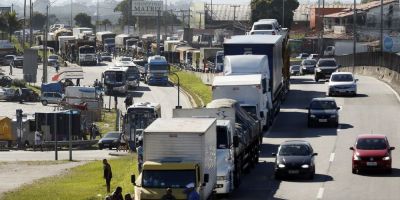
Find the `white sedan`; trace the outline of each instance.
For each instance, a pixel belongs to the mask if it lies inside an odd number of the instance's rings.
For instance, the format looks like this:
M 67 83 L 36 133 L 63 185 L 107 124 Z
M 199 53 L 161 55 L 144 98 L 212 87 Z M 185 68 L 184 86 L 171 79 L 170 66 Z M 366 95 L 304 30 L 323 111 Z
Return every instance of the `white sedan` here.
M 358 79 L 355 79 L 352 73 L 348 72 L 333 72 L 331 76 L 329 81 L 328 96 L 337 95 L 349 95 L 356 96 L 357 94 L 357 83 Z

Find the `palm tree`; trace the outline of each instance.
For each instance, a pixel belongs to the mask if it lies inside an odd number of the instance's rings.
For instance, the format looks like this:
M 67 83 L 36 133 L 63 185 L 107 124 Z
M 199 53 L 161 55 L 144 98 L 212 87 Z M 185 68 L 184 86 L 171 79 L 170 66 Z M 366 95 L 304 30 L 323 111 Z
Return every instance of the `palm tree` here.
M 11 12 L 8 12 L 2 15 L 3 20 L 4 26 L 5 27 L 1 26 L 0 27 L 3 27 L 4 31 L 7 31 L 9 35 L 9 39 L 11 42 L 11 37 L 13 32 L 22 28 L 23 28 L 23 20 L 17 18 L 15 10 Z M 0 26 L 2 22 L 1 22 L 2 20 L 0 20 Z
M 101 25 L 104 25 L 105 29 L 106 32 L 107 29 L 107 25 L 112 25 L 111 21 L 108 19 L 104 19 L 103 21 L 102 19 Z

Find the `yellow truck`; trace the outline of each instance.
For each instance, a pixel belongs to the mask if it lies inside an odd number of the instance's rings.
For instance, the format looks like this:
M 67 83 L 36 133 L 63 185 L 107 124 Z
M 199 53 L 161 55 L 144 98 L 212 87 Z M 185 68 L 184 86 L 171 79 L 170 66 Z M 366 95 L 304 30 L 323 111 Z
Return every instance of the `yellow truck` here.
M 6 141 L 10 144 L 13 141 L 15 141 L 15 139 L 12 133 L 12 128 L 11 119 L 7 117 L 4 117 L 0 116 L 0 141 Z
M 132 181 L 135 186 L 135 199 L 140 200 L 161 199 L 166 192 L 166 188 L 171 188 L 176 199 L 188 199 L 184 191 L 188 184 L 194 184 L 196 189 L 200 196 L 200 199 L 207 199 L 213 196 L 217 177 L 216 154 L 216 118 L 181 118 L 163 119 L 159 118 L 146 128 L 143 135 L 144 162 L 142 172 L 134 182 L 135 176 L 131 177 Z

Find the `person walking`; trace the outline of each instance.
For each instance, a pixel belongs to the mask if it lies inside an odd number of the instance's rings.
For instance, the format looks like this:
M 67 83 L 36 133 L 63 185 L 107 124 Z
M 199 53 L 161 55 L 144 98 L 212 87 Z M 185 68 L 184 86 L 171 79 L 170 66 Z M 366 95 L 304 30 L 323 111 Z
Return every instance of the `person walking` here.
M 112 177 L 112 170 L 110 165 L 107 160 L 108 159 L 103 159 L 103 174 L 104 174 L 103 176 L 106 182 L 107 190 L 108 194 L 110 191 L 110 185 Z M 121 191 L 122 193 L 122 188 Z
M 126 110 L 127 110 L 129 106 L 131 106 L 133 104 L 133 100 L 132 96 L 128 94 L 125 99 L 124 104 L 125 102 Z
M 12 62 L 11 60 L 9 67 L 10 65 L 9 70 L 9 75 L 13 75 L 13 67 L 11 63 Z
M 124 198 L 126 199 L 124 200 L 133 200 L 132 196 L 130 195 L 132 194 L 127 193 L 129 194 L 126 194 Z
M 124 200 L 123 196 L 122 195 L 122 187 L 118 186 L 113 193 L 111 197 L 112 200 Z
M 143 147 L 142 147 L 143 145 L 142 140 L 139 140 L 138 142 L 137 153 L 138 164 L 138 168 L 139 174 L 142 170 L 143 162 Z
M 176 200 L 175 196 L 173 195 L 172 194 L 172 190 L 171 188 L 167 188 L 166 190 L 166 194 L 162 196 L 161 200 Z
M 34 150 L 35 152 L 35 147 L 36 147 L 40 146 L 41 151 L 43 151 L 42 142 L 42 134 L 38 131 L 40 130 L 36 130 L 34 134 L 35 139 Z
M 194 183 L 190 183 L 186 185 L 186 189 L 183 191 L 185 192 L 187 196 L 187 200 L 200 200 L 200 196 L 198 192 L 196 191 L 194 187 L 195 187 Z

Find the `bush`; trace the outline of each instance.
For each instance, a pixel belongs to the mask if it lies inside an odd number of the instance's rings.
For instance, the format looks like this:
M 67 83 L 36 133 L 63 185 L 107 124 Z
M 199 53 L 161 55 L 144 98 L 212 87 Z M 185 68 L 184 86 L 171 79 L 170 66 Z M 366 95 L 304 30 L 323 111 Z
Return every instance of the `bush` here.
M 12 81 L 12 85 L 16 87 L 25 87 L 26 85 L 26 81 L 22 79 L 13 79 Z

